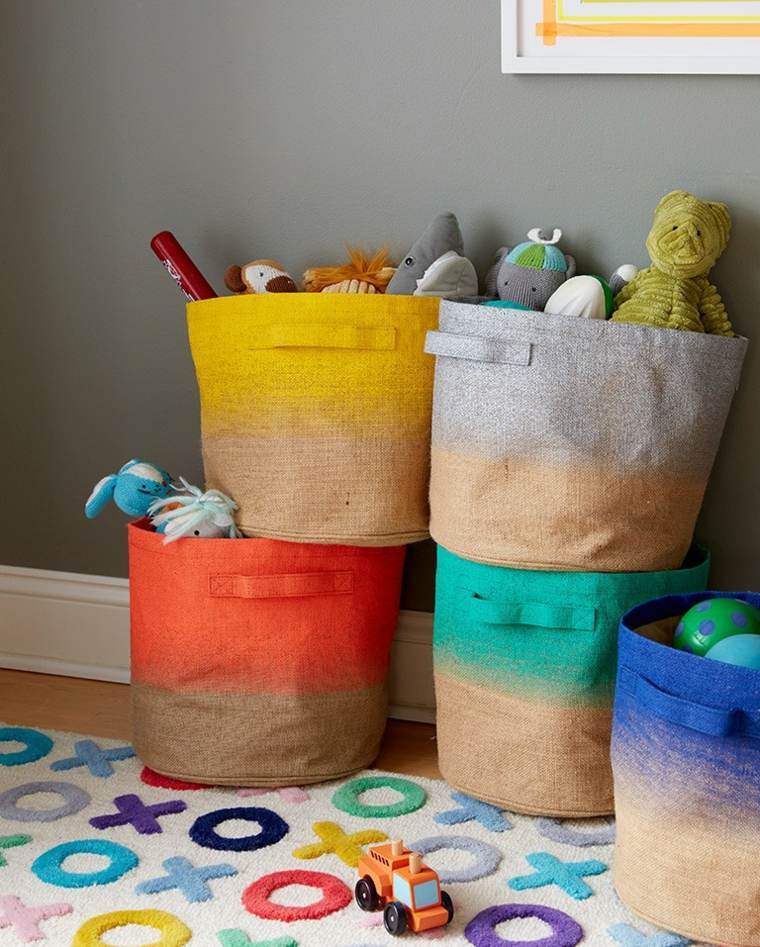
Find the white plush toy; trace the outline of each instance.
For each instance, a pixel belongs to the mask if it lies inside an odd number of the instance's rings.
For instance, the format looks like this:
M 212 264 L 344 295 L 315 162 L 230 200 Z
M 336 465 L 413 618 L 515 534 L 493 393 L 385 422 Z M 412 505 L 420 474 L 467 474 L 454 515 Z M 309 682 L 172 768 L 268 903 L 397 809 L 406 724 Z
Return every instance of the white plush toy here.
M 603 320 L 612 316 L 614 296 L 637 275 L 638 270 L 633 264 L 624 264 L 616 269 L 608 282 L 598 277 L 589 275 L 574 276 L 562 283 L 551 296 L 544 307 L 544 312 L 551 314 L 575 315 L 583 318 Z
M 164 534 L 164 545 L 184 537 L 215 538 L 241 538 L 242 535 L 237 528 L 232 515 L 238 508 L 237 504 L 230 498 L 218 490 L 211 490 L 204 492 L 180 477 L 183 492 L 157 500 L 150 505 L 148 512 L 157 531 Z
M 470 260 L 452 250 L 441 255 L 426 269 L 422 277 L 416 281 L 416 288 L 413 295 L 418 296 L 464 297 L 478 295 L 478 279 L 476 271 Z
M 572 315 L 584 318 L 605 320 L 608 314 L 608 307 L 611 302 L 611 293 L 605 294 L 604 288 L 600 280 L 593 276 L 582 275 L 570 278 L 565 282 L 554 292 L 545 305 L 544 312 L 550 314 Z

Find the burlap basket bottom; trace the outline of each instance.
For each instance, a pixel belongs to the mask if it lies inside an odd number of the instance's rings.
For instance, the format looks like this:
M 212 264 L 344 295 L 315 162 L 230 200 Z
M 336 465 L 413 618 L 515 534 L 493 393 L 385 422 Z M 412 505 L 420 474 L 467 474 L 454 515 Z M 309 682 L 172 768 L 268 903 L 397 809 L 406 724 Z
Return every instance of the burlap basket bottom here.
M 570 465 L 519 458 L 486 458 L 433 446 L 431 456 L 431 495 L 433 502 L 430 529 L 436 541 L 465 558 L 496 565 L 544 570 L 624 572 L 677 569 L 692 541 L 692 531 L 682 525 L 696 522 L 707 482 L 680 472 L 649 471 L 626 476 L 600 460 Z
M 438 673 L 435 678 L 440 769 L 447 781 L 469 795 L 516 812 L 543 816 L 586 817 L 606 815 L 613 812 L 612 774 L 607 750 L 612 717 L 610 705 L 595 707 L 541 704 L 537 700 L 517 697 Z
M 336 423 L 332 430 L 303 435 L 288 432 L 285 424 L 270 436 L 203 434 L 203 450 L 207 485 L 234 496 L 240 508 L 237 523 L 244 535 L 283 539 L 293 542 L 347 543 L 358 546 L 394 546 L 428 538 L 429 430 L 406 432 L 405 436 L 351 431 L 346 424 Z
M 302 785 L 334 779 L 364 768 L 376 758 L 385 726 L 387 698 L 385 686 L 336 694 L 284 695 L 185 694 L 133 684 L 134 748 L 142 760 L 154 771 L 177 779 L 221 785 L 264 786 Z

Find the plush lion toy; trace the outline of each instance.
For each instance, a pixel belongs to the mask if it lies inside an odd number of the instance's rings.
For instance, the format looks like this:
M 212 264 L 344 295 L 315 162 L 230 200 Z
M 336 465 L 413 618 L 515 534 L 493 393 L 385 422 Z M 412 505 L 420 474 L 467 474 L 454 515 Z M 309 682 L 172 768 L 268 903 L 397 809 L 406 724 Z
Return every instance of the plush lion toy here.
M 640 271 L 636 277 L 616 295 L 613 319 L 621 322 L 645 324 L 665 328 L 703 332 L 724 336 L 735 335 L 718 290 L 708 281 L 708 273 L 728 244 L 731 222 L 727 207 L 724 203 L 704 201 L 685 191 L 674 191 L 664 197 L 655 210 L 653 225 L 646 242 L 652 265 Z
M 349 261 L 342 265 L 310 268 L 303 273 L 305 291 L 312 292 L 354 293 L 368 294 L 383 293 L 396 270 L 389 260 L 387 251 L 383 248 L 372 254 L 358 248 L 348 247 Z

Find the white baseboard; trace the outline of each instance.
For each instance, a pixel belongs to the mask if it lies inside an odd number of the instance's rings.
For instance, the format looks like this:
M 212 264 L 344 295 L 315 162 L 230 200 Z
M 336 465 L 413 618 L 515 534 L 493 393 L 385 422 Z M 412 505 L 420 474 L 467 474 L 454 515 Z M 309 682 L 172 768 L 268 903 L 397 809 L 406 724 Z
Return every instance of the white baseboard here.
M 0 565 L 0 667 L 123 683 L 129 683 L 129 589 L 127 579 L 32 569 Z M 393 649 L 390 679 L 390 715 L 399 719 L 433 723 L 435 714 L 432 669 L 432 615 L 425 612 L 401 611 Z

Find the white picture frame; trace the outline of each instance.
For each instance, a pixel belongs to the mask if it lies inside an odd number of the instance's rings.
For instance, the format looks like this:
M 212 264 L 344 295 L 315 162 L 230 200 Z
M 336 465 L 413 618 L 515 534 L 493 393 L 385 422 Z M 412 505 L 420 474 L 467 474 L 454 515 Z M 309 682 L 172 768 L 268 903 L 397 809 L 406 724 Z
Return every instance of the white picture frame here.
M 555 27 L 560 35 L 555 39 L 553 48 L 537 49 L 540 40 L 533 41 L 532 31 L 536 29 L 546 4 L 561 4 L 563 0 L 501 0 L 502 73 L 515 74 L 585 74 L 760 75 L 760 0 L 743 0 L 745 10 L 758 10 L 758 19 L 745 28 L 754 32 L 740 37 L 714 35 L 647 38 L 643 36 L 621 38 L 598 35 L 588 39 L 580 36 L 562 35 L 562 30 L 581 32 L 579 27 L 562 23 Z M 730 0 L 677 0 L 681 16 L 697 9 L 700 15 L 708 7 L 719 9 L 716 5 Z M 612 0 L 620 12 L 633 7 L 637 15 L 643 7 L 642 0 Z M 576 3 L 593 3 L 597 10 L 605 0 L 569 0 Z M 659 2 L 666 10 L 671 0 L 651 0 L 646 9 Z M 739 29 L 727 21 L 724 30 Z M 567 47 L 568 55 L 562 55 L 561 45 Z

